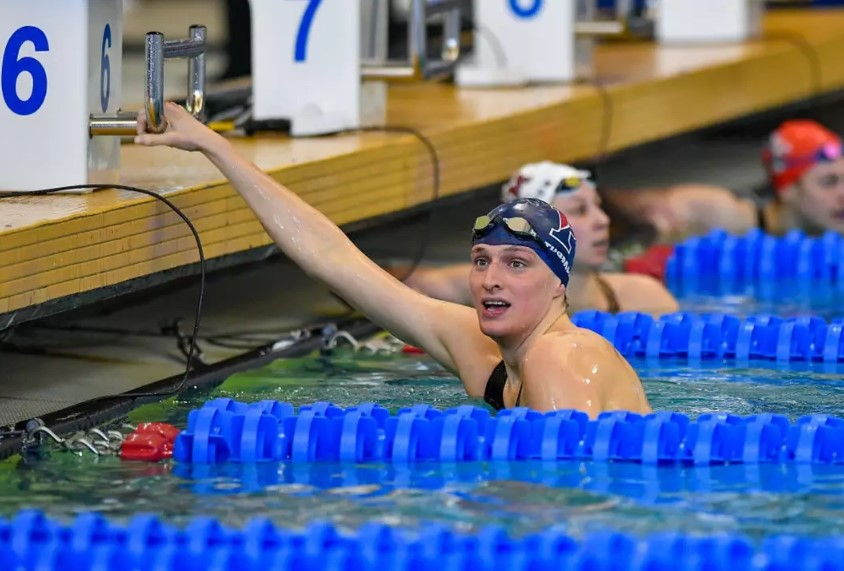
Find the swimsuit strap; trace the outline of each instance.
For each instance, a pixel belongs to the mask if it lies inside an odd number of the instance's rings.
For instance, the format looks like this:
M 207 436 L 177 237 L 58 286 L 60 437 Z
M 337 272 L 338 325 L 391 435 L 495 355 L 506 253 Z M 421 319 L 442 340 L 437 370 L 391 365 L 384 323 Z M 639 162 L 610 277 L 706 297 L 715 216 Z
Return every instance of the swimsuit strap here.
M 607 281 L 598 273 L 595 274 L 596 283 L 607 301 L 608 307 L 608 312 L 615 314 L 621 311 L 621 308 L 616 295 L 614 291 Z
M 494 369 L 491 374 L 485 388 L 484 401 L 497 410 L 501 410 L 505 408 L 504 399 L 504 390 L 507 379 L 507 373 L 503 359 Z
M 766 223 L 765 213 L 764 210 L 764 205 L 758 205 L 756 209 L 757 213 L 757 222 L 758 226 L 762 231 L 767 233 L 768 229 Z

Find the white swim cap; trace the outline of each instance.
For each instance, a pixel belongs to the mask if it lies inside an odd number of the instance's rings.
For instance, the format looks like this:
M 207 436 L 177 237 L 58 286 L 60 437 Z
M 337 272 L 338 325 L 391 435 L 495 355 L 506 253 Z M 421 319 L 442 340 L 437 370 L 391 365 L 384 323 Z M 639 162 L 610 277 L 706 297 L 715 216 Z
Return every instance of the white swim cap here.
M 527 164 L 520 168 L 502 188 L 502 201 L 506 202 L 518 198 L 535 198 L 551 204 L 557 193 L 565 193 L 576 192 L 584 182 L 593 183 L 590 171 L 577 169 L 571 166 L 547 161 Z

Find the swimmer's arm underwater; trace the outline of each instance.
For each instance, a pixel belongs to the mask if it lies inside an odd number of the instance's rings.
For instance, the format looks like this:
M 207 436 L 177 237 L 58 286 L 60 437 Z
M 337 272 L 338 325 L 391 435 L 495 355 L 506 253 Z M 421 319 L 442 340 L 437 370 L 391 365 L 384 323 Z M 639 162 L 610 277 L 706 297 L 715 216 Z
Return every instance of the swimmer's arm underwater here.
M 325 284 L 372 320 L 403 341 L 419 346 L 450 371 L 460 376 L 470 396 L 482 395 L 486 378 L 496 361 L 498 347 L 481 333 L 474 309 L 435 300 L 418 293 L 391 276 L 361 252 L 339 227 L 293 192 L 274 180 L 237 152 L 227 140 L 197 121 L 178 105 L 168 103 L 164 109 L 169 126 L 163 134 L 147 134 L 144 113 L 139 114 L 137 144 L 150 146 L 165 145 L 189 151 L 200 151 L 220 170 L 256 214 L 268 233 L 283 252 L 312 278 Z M 483 361 L 479 368 L 478 357 Z

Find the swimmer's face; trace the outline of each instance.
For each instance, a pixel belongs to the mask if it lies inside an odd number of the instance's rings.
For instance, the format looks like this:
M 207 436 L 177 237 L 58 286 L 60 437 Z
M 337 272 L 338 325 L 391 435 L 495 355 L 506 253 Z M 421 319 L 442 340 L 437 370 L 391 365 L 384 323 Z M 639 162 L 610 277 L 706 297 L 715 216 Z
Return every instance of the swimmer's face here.
M 479 244 L 474 246 L 471 253 L 472 263 L 469 280 L 473 303 L 478 315 L 480 327 L 483 333 L 495 339 L 517 339 L 530 334 L 555 306 L 561 303 L 566 289 L 561 282 L 532 249 L 520 246 Z
M 569 193 L 558 193 L 551 204 L 565 214 L 571 225 L 577 241 L 577 263 L 573 266 L 573 271 L 593 271 L 597 269 L 607 261 L 609 244 L 609 230 L 610 220 L 601 207 L 601 200 L 594 186 L 589 183 L 584 183 L 577 191 Z
M 819 233 L 829 229 L 844 234 L 844 158 L 833 162 L 818 163 L 805 173 L 798 183 L 786 190 L 782 196 L 783 202 L 793 210 L 807 231 Z

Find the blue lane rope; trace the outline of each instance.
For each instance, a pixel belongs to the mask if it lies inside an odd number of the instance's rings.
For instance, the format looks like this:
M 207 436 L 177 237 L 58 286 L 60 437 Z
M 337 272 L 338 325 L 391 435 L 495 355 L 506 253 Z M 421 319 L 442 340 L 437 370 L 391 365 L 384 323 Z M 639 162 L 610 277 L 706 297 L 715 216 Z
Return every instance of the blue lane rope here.
M 466 405 L 442 411 L 424 403 L 401 409 L 394 415 L 376 404 L 367 403 L 345 409 L 323 402 L 301 407 L 297 413 L 291 404 L 268 401 L 247 404 L 228 399 L 215 399 L 189 413 L 187 427 L 175 440 L 173 459 L 181 463 L 202 464 L 289 461 L 296 463 L 319 462 L 385 462 L 390 463 L 555 460 L 578 460 L 635 462 L 648 465 L 671 464 L 707 465 L 733 463 L 844 464 L 844 419 L 822 414 L 803 416 L 792 424 L 786 416 L 771 414 L 742 416 L 725 413 L 700 415 L 695 421 L 677 412 L 659 412 L 644 416 L 627 412 L 605 412 L 592 421 L 582 412 L 571 410 L 541 413 L 524 408 L 503 410 L 494 417 L 484 408 Z
M 813 297 L 844 292 L 844 237 L 837 233 L 828 232 L 818 237 L 808 236 L 800 230 L 793 230 L 784 236 L 775 236 L 756 229 L 738 237 L 721 230 L 714 230 L 703 236 L 690 238 L 676 245 L 673 253 L 666 263 L 666 286 L 677 296 L 704 294 L 714 295 L 751 294 L 765 299 L 781 298 L 785 287 L 791 294 L 803 293 Z
M 686 359 L 692 362 L 730 359 L 745 362 L 753 361 L 798 362 L 835 364 L 844 362 L 844 319 L 835 319 L 829 322 L 819 316 L 782 317 L 764 314 L 739 317 L 723 314 L 700 314 L 685 312 L 665 314 L 656 319 L 644 313 L 632 312 L 613 314 L 597 311 L 584 311 L 573 315 L 572 320 L 576 325 L 598 333 L 612 343 L 621 354 L 628 358 L 665 359 Z
M 640 537 L 611 531 L 592 532 L 579 539 L 554 529 L 515 538 L 500 526 L 487 526 L 475 534 L 458 533 L 434 524 L 413 535 L 382 524 L 372 523 L 346 534 L 328 522 L 314 522 L 302 531 L 281 529 L 265 518 L 252 519 L 241 529 L 230 529 L 211 517 L 194 518 L 184 529 L 172 527 L 152 515 L 136 515 L 124 526 L 115 525 L 96 513 L 82 513 L 68 526 L 48 518 L 41 511 L 27 510 L 19 512 L 11 521 L 0 521 L 0 560 L 10 569 L 49 571 L 69 568 L 77 571 L 123 569 L 167 571 L 209 571 L 216 570 L 265 571 L 274 569 L 384 571 L 395 570 L 434 571 L 511 569 L 515 570 L 666 571 L 689 569 L 756 571 L 841 569 L 844 565 L 844 538 L 769 537 L 756 544 L 746 537 L 727 534 L 701 537 L 669 532 Z

